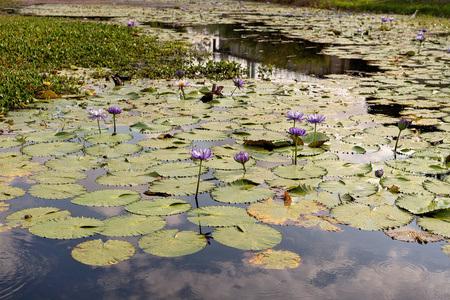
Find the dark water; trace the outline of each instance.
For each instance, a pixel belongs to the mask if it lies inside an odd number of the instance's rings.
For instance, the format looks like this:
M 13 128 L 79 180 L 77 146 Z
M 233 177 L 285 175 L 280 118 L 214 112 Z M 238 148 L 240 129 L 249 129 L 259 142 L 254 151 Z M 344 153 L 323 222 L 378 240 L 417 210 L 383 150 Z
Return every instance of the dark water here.
M 209 39 L 209 43 L 196 43 L 203 50 L 212 52 L 217 60 L 234 60 L 249 68 L 251 78 L 256 78 L 257 68 L 261 64 L 274 66 L 284 80 L 298 78 L 307 75 L 319 77 L 330 74 L 351 74 L 362 76 L 366 73 L 380 71 L 378 67 L 369 65 L 366 61 L 359 59 L 342 59 L 334 56 L 319 54 L 321 50 L 332 45 L 311 42 L 302 39 L 290 37 L 268 27 L 266 31 L 262 31 L 255 27 L 265 26 L 264 23 L 238 24 L 216 24 L 189 26 L 156 22 L 149 22 L 143 24 L 153 27 L 172 29 L 179 32 L 203 34 Z

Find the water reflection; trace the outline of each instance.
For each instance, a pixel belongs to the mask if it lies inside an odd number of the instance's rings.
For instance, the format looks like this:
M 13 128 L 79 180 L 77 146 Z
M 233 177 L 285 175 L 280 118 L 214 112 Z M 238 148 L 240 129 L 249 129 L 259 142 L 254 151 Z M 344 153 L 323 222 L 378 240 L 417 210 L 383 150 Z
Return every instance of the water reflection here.
M 276 69 L 276 75 L 274 79 L 295 79 L 299 81 L 315 79 L 310 76 L 321 77 L 330 74 L 336 74 L 372 72 L 380 71 L 377 67 L 368 65 L 365 61 L 358 59 L 342 59 L 334 56 L 319 54 L 321 50 L 330 45 L 311 42 L 297 38 L 290 37 L 277 31 L 267 29 L 263 31 L 259 29 L 265 23 L 239 24 L 214 24 L 190 26 L 182 26 L 178 24 L 171 24 L 155 22 L 149 22 L 144 25 L 169 29 L 190 34 L 203 34 L 203 40 L 194 43 L 202 50 L 214 53 L 215 60 L 229 60 L 238 62 L 249 68 L 249 77 L 254 78 L 258 77 L 258 68 L 262 65 L 273 65 Z

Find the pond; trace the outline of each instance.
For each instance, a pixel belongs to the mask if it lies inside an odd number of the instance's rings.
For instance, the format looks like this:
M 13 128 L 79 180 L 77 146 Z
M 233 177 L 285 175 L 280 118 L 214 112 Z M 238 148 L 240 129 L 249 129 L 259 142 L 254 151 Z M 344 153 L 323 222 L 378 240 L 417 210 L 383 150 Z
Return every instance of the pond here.
M 224 87 L 222 96 L 206 104 L 199 100 L 214 84 L 190 80 L 184 91 L 184 100 L 177 80 L 134 80 L 119 88 L 105 80 L 92 80 L 85 92 L 91 96 L 80 99 L 56 99 L 37 104 L 35 109 L 11 112 L 0 125 L 4 133 L 0 138 L 0 267 L 0 299 L 99 299 L 228 299 L 233 298 L 268 299 L 445 299 L 450 296 L 448 244 L 444 241 L 450 237 L 449 216 L 450 199 L 449 158 L 448 60 L 446 51 L 437 50 L 437 43 L 424 44 L 418 59 L 400 58 L 398 64 L 371 49 L 379 42 L 389 48 L 384 39 L 363 41 L 352 31 L 363 16 L 341 14 L 340 30 L 352 32 L 331 40 L 325 28 L 306 29 L 311 25 L 325 23 L 328 29 L 330 12 L 246 3 L 246 10 L 259 13 L 222 16 L 221 25 L 208 25 L 219 19 L 218 4 L 190 3 L 182 13 L 178 2 L 173 6 L 136 8 L 113 6 L 104 11 L 95 6 L 48 5 L 24 7 L 22 13 L 87 16 L 113 16 L 112 23 L 136 18 L 141 29 L 165 39 L 188 40 L 214 48 L 214 39 L 206 34 L 226 30 L 216 42 L 216 49 L 230 49 L 228 54 L 253 63 L 268 63 L 291 72 L 280 82 L 244 78 L 243 88 L 237 90 L 232 80 L 213 82 Z M 287 132 L 294 122 L 285 116 L 294 109 L 307 115 L 324 114 L 325 121 L 295 123 L 309 135 L 302 137 L 295 166 L 294 141 Z M 412 22 L 407 19 L 388 32 L 391 46 L 403 38 Z M 284 31 L 296 39 L 285 48 L 270 42 L 250 42 L 251 37 L 235 40 L 242 34 L 261 39 L 285 41 Z M 214 157 L 205 161 L 193 160 L 189 152 L 197 148 L 210 148 Z M 285 49 L 297 54 L 289 60 L 272 59 L 270 52 Z M 106 120 L 98 122 L 92 117 L 111 107 L 120 107 L 120 114 L 106 113 Z M 232 158 L 241 151 L 251 154 L 245 169 Z M 398 131 L 399 116 L 413 120 L 410 127 Z M 221 8 L 242 13 L 236 2 L 224 2 Z M 370 72 L 369 76 L 348 76 L 347 69 Z M 193 26 L 173 31 L 173 19 Z M 324 44 L 334 47 L 320 46 L 314 34 L 322 34 Z M 202 171 L 199 193 L 195 196 L 198 172 Z M 170 28 L 151 27 L 149 22 L 165 23 Z M 430 67 L 418 61 L 431 57 Z M 90 70 L 71 70 L 74 75 Z M 295 22 L 285 14 L 298 15 Z M 114 131 L 114 116 L 117 123 L 117 135 Z M 403 43 L 402 50 L 412 46 Z

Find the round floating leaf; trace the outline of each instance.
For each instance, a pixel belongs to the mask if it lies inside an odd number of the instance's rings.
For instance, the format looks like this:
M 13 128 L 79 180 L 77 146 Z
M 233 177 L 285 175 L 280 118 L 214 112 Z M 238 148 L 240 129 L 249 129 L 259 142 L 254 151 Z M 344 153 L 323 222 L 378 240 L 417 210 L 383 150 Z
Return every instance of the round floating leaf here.
M 450 208 L 450 198 L 436 198 L 432 195 L 411 194 L 407 194 L 400 197 L 396 200 L 396 205 L 409 211 L 415 214 L 422 214 L 432 212 L 443 209 Z
M 172 215 L 182 213 L 187 211 L 191 209 L 191 205 L 185 201 L 180 199 L 172 198 L 157 198 L 150 200 L 140 201 L 130 204 L 125 207 L 126 210 L 132 213 L 144 215 L 153 216 Z
M 46 170 L 46 167 L 45 167 L 41 165 L 37 162 L 33 162 L 23 161 L 25 162 L 12 163 L 4 164 L 0 164 L 0 174 L 1 176 L 10 177 L 20 177 L 30 175 L 34 172 L 38 172 Z
M 93 240 L 84 242 L 79 244 L 73 249 L 71 253 L 73 258 L 78 261 L 84 264 L 96 266 L 103 266 L 116 264 L 120 262 L 128 259 L 135 254 L 135 250 L 134 246 L 130 243 L 125 241 L 117 240 L 109 240 L 104 242 L 100 239 L 96 239 L 98 240 Z
M 234 226 L 244 224 L 251 224 L 256 223 L 255 219 L 247 214 L 246 210 L 242 208 L 231 206 L 207 206 L 191 210 L 188 214 L 188 220 L 193 223 L 198 225 L 205 226 L 216 226 L 221 227 Z
M 204 123 L 200 124 L 201 127 L 205 129 L 211 130 L 228 131 L 234 130 L 239 128 L 239 125 L 233 122 L 228 122 L 230 121 L 226 122 L 212 122 Z
M 0 139 L 0 148 L 10 148 L 15 147 L 21 145 L 23 141 L 22 141 L 21 137 L 8 137 L 4 138 Z
M 297 221 L 296 225 L 308 228 L 313 227 L 317 227 L 323 230 L 328 231 L 343 231 L 342 229 L 334 225 L 332 225 L 337 223 L 337 221 L 332 218 L 328 216 L 322 216 L 306 215 L 302 215 Z
M 374 184 L 365 181 L 354 179 L 356 180 L 347 179 L 338 181 L 332 180 L 319 183 L 319 188 L 329 192 L 343 195 L 344 194 L 350 194 L 355 197 L 367 197 L 374 194 L 378 191 L 378 185 Z
M 164 193 L 176 196 L 182 195 L 186 195 L 195 194 L 197 186 L 197 177 L 188 177 L 186 178 L 171 178 L 159 180 L 152 183 L 149 188 L 149 192 L 160 193 Z M 207 192 L 214 188 L 216 185 L 215 183 L 207 181 L 201 181 L 199 188 L 199 193 Z
M 66 156 L 62 157 L 58 157 L 45 162 L 45 166 L 55 170 L 61 171 L 65 171 L 69 172 L 72 171 L 76 172 L 80 171 L 84 171 L 99 167 L 100 165 L 99 159 L 97 157 L 87 156 Z
M 407 242 L 418 242 L 419 244 L 431 242 L 436 242 L 444 240 L 441 236 L 437 235 L 424 231 L 419 230 L 412 228 L 407 228 L 401 227 L 403 228 L 399 228 L 384 230 L 384 233 L 393 239 L 402 241 Z
M 327 174 L 327 172 L 324 168 L 310 164 L 304 166 L 298 165 L 289 165 L 276 167 L 273 169 L 273 173 L 280 177 L 290 179 L 302 179 L 317 178 L 323 176 Z
M 84 179 L 88 175 L 78 172 L 56 171 L 48 171 L 44 172 L 41 172 L 37 174 L 31 176 L 28 178 L 39 181 L 42 184 L 62 184 L 73 183 L 80 179 Z
M 45 222 L 39 223 L 33 226 L 29 230 L 30 232 L 36 235 L 47 238 L 62 239 L 73 239 L 91 236 L 100 233 L 104 228 L 104 222 L 100 220 L 92 218 L 76 217 L 67 217 L 59 219 L 52 220 Z
M 70 142 L 56 142 L 54 143 L 42 143 L 29 145 L 24 147 L 23 150 L 24 153 L 34 157 L 45 156 L 58 156 L 72 153 L 80 151 L 84 147 L 78 143 Z
M 143 250 L 145 252 L 155 255 L 165 257 L 174 257 L 186 255 L 198 252 L 206 246 L 207 242 L 206 237 L 198 233 L 191 231 L 179 231 L 175 229 L 171 229 L 169 230 L 160 230 L 143 237 L 139 241 L 139 245 Z
M 445 182 L 435 179 L 430 178 L 423 182 L 423 186 L 424 188 L 432 193 L 439 195 L 450 195 L 450 183 Z
M 287 268 L 291 269 L 298 267 L 301 260 L 300 256 L 298 254 L 288 251 L 268 249 L 267 251 L 252 254 L 253 257 L 248 260 L 252 264 L 257 265 L 264 269 L 281 270 Z
M 26 138 L 25 139 L 28 143 L 28 141 L 33 142 L 57 142 L 70 140 L 76 136 L 76 134 L 72 132 L 54 131 L 37 131 L 30 133 L 26 134 Z
M 246 174 L 243 170 L 215 170 L 212 175 L 219 180 L 225 182 L 229 183 L 237 180 L 244 179 L 252 182 L 258 184 L 263 184 L 267 180 L 271 180 L 277 177 L 268 169 L 260 167 L 252 167 L 248 168 Z
M 132 236 L 146 234 L 153 232 L 162 228 L 166 225 L 165 220 L 158 216 L 147 216 L 131 214 L 129 215 L 123 215 L 111 217 L 104 220 L 105 227 L 103 231 L 102 230 L 102 235 L 109 236 L 117 237 L 124 236 Z
M 174 138 L 168 138 L 164 139 L 148 139 L 137 142 L 137 144 L 143 147 L 154 148 L 159 149 L 177 147 L 182 148 L 190 146 L 193 142 Z
M 365 230 L 371 230 L 371 231 L 402 226 L 408 224 L 414 217 L 410 214 L 402 211 L 394 206 L 386 205 L 382 205 L 371 209 L 371 206 L 358 203 L 348 203 L 331 208 L 331 212 L 334 218 L 340 222 L 346 223 L 353 227 Z
M 417 223 L 421 228 L 443 236 L 447 238 L 450 238 L 450 223 L 448 219 L 442 219 L 430 217 L 425 217 L 417 219 Z
M 450 170 L 444 166 L 442 166 L 440 162 L 434 160 L 430 160 L 417 158 L 408 158 L 410 159 L 394 160 L 389 160 L 384 162 L 392 168 L 404 171 L 421 174 L 444 174 Z
M 242 164 L 239 163 L 235 161 L 233 157 L 223 156 L 220 157 L 216 156 L 211 159 L 205 162 L 203 165 L 208 167 L 211 168 L 227 170 L 243 170 Z M 246 168 L 248 168 L 252 166 L 256 163 L 254 160 L 250 159 L 246 164 Z
M 77 184 L 63 184 L 59 185 L 47 184 L 36 184 L 38 185 L 31 186 L 28 192 L 32 195 L 39 198 L 50 199 L 61 199 L 70 198 L 82 194 L 86 192 L 86 188 L 84 186 Z
M 166 163 L 155 166 L 149 169 L 155 172 L 164 177 L 185 177 L 198 175 L 199 171 L 199 165 L 189 162 L 177 162 L 173 163 Z M 206 167 L 202 167 L 201 174 L 207 173 L 210 170 Z
M 248 213 L 256 218 L 260 221 L 266 223 L 278 225 L 298 225 L 298 218 L 302 215 L 316 213 L 327 208 L 311 200 L 303 199 L 297 202 L 294 202 L 290 205 L 284 205 L 284 202 L 274 201 L 271 197 L 268 200 L 251 204 L 247 208 Z
M 261 250 L 271 248 L 279 244 L 282 239 L 282 234 L 277 230 L 266 225 L 258 224 L 241 224 L 233 227 L 217 228 L 213 232 L 213 238 L 220 243 L 235 248 L 245 250 Z
M 217 201 L 227 203 L 252 203 L 263 199 L 267 199 L 274 196 L 275 192 L 269 189 L 265 188 L 255 188 L 258 186 L 245 180 L 239 180 L 228 184 L 225 186 L 221 186 L 213 190 L 211 193 L 212 198 Z
M 130 126 L 130 130 L 148 133 L 157 133 L 164 132 L 172 130 L 172 126 L 155 124 L 150 124 L 143 122 L 139 122 L 135 124 Z
M 60 211 L 59 208 L 49 207 L 37 207 L 35 208 L 30 208 L 21 210 L 11 214 L 6 217 L 5 220 L 9 221 L 8 224 L 14 226 L 19 223 L 24 228 L 28 228 L 38 223 L 65 217 L 70 215 L 71 213 L 66 210 Z
M 119 206 L 126 205 L 141 199 L 140 195 L 137 191 L 118 189 L 109 189 L 107 190 L 102 190 L 86 193 L 72 199 L 71 202 L 79 205 L 104 207 Z
M 372 206 L 379 206 L 385 204 L 390 205 L 394 205 L 395 202 L 398 196 L 385 189 L 382 189 L 369 196 L 361 198 L 356 198 L 355 201 L 359 203 L 366 204 L 368 204 Z M 351 192 L 350 195 L 352 195 Z
M 201 120 L 198 118 L 194 118 L 191 116 L 177 116 L 173 117 L 165 117 L 153 120 L 154 123 L 164 125 L 178 126 L 191 125 L 198 123 Z
M 412 193 L 421 194 L 426 193 L 426 191 L 423 187 L 422 184 L 427 178 L 423 176 L 401 176 L 396 177 L 383 177 L 383 181 L 385 186 L 388 187 L 395 186 L 399 187 L 399 191 L 402 193 L 408 194 Z
M 129 171 L 117 171 L 112 173 L 108 172 L 105 176 L 99 176 L 96 180 L 99 184 L 106 185 L 127 186 L 131 186 L 142 185 L 147 184 L 156 180 L 160 176 L 154 172 L 136 170 L 136 171 L 131 170 Z
M 0 155 L 0 164 L 11 164 L 23 162 L 28 161 L 29 161 L 33 158 L 31 156 L 20 154 L 22 153 L 14 152 L 1 152 Z
M 192 158 L 189 154 L 189 150 L 184 148 L 177 148 L 173 149 L 159 149 L 151 151 L 149 151 L 145 153 L 148 157 L 157 159 L 161 161 L 173 161 L 186 160 Z
M 348 136 L 343 138 L 342 141 L 353 144 L 364 145 L 386 145 L 390 143 L 390 139 L 381 136 L 375 135 L 355 135 L 353 136 Z
M 117 134 L 109 133 L 101 133 L 103 134 L 98 134 L 89 136 L 85 139 L 90 143 L 98 144 L 102 144 L 119 143 L 131 140 L 134 137 L 130 134 L 118 133 Z
M 441 248 L 442 252 L 450 257 L 450 245 L 441 245 Z
M 100 156 L 104 157 L 113 158 L 133 154 L 141 151 L 142 147 L 138 145 L 134 144 L 126 143 L 120 143 L 122 144 L 112 145 L 112 146 L 105 144 L 99 144 L 88 147 L 84 150 L 89 154 L 95 156 Z
M 257 142 L 258 141 L 274 142 L 278 141 L 282 141 L 286 140 L 287 136 L 283 134 L 277 132 L 265 130 L 249 130 L 245 131 L 240 131 L 238 132 L 236 131 L 231 135 L 235 138 L 239 139 L 243 139 L 248 142 L 249 141 Z
M 17 197 L 23 196 L 26 192 L 26 191 L 22 189 L 17 187 L 13 187 L 5 185 L 0 185 L 0 201 L 9 200 L 13 199 Z
M 223 140 L 228 138 L 228 135 L 225 133 L 220 131 L 208 130 L 203 130 L 197 129 L 199 130 L 194 130 L 179 132 L 174 135 L 178 138 L 183 139 L 191 141 L 214 141 Z
M 372 171 L 371 164 L 363 164 L 351 163 L 339 160 L 333 161 L 324 160 L 315 162 L 315 165 L 325 168 L 328 176 L 340 176 L 338 177 L 356 176 L 366 174 Z

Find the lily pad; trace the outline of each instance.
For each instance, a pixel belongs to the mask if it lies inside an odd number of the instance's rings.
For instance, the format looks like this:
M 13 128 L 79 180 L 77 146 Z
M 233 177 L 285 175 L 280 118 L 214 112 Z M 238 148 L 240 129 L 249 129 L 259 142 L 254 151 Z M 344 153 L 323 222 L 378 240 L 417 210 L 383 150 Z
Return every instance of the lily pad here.
M 73 142 L 56 142 L 54 143 L 41 143 L 29 145 L 24 147 L 23 150 L 24 153 L 34 157 L 47 156 L 59 156 L 63 155 L 77 152 L 81 150 L 83 146 L 77 143 Z
M 69 172 L 73 171 L 75 172 L 84 171 L 96 168 L 100 166 L 100 162 L 97 157 L 87 156 L 65 156 L 63 157 L 59 157 L 49 160 L 45 162 L 45 166 L 55 170 Z
M 196 253 L 205 247 L 207 243 L 206 237 L 198 233 L 191 231 L 179 231 L 176 229 L 170 229 L 166 230 L 160 230 L 143 237 L 139 241 L 139 245 L 143 250 L 143 251 L 157 256 L 168 257 L 176 257 Z
M 408 194 L 400 197 L 396 200 L 396 205 L 409 211 L 415 214 L 422 214 L 432 212 L 443 209 L 450 208 L 450 198 L 444 198 L 446 197 L 438 198 L 434 197 L 436 196 L 430 195 L 412 194 Z
M 154 181 L 159 178 L 158 174 L 154 172 L 136 170 L 136 171 L 131 170 L 129 171 L 125 171 L 107 172 L 107 174 L 103 176 L 98 177 L 96 181 L 101 184 L 106 185 L 127 186 L 131 186 L 142 185 L 147 184 Z
M 265 188 L 257 188 L 257 185 L 251 183 L 245 180 L 239 180 L 228 184 L 225 186 L 221 186 L 214 189 L 211 193 L 212 198 L 217 201 L 227 203 L 251 203 L 255 202 L 259 200 L 266 199 L 275 195 L 275 191 Z
M 73 239 L 91 236 L 100 233 L 104 228 L 104 222 L 100 220 L 92 218 L 76 217 L 66 217 L 64 218 L 56 219 L 36 224 L 29 229 L 30 232 L 38 236 L 47 238 L 60 239 Z
M 198 175 L 199 171 L 199 166 L 193 163 L 189 162 L 175 162 L 173 163 L 164 163 L 150 168 L 150 170 L 157 173 L 161 176 L 166 177 L 185 177 Z M 201 175 L 206 173 L 210 170 L 206 167 L 201 167 Z
M 418 158 L 408 158 L 410 159 L 394 160 L 389 160 L 384 162 L 392 168 L 408 172 L 420 174 L 445 174 L 450 170 L 446 167 L 441 165 L 441 163 L 437 161 Z
M 138 235 L 147 234 L 163 228 L 166 224 L 165 220 L 158 216 L 146 216 L 140 215 L 131 214 L 127 215 L 120 215 L 105 219 L 104 222 L 105 227 L 103 231 L 102 230 L 102 235 L 109 236 L 117 237 L 126 236 L 134 236 Z
M 26 134 L 26 138 L 25 139 L 28 143 L 28 141 L 33 142 L 57 142 L 66 141 L 75 138 L 76 134 L 72 132 L 56 131 L 37 131 L 30 133 Z
M 116 264 L 120 262 L 128 259 L 135 254 L 135 250 L 134 246 L 130 243 L 125 241 L 117 240 L 109 240 L 104 242 L 100 239 L 96 239 L 98 240 L 93 240 L 84 242 L 79 244 L 73 249 L 71 253 L 73 258 L 78 261 L 84 264 L 96 266 L 103 266 Z
M 239 163 L 235 161 L 232 157 L 224 156 L 216 156 L 206 162 L 202 165 L 212 168 L 226 170 L 243 170 L 242 164 Z M 246 164 L 246 168 L 248 168 L 252 166 L 256 163 L 254 160 L 250 159 Z
M 86 193 L 72 199 L 71 202 L 79 205 L 104 207 L 119 206 L 126 205 L 141 199 L 140 195 L 137 191 L 118 189 L 109 189 L 107 190 L 102 190 Z
M 41 222 L 45 222 L 50 220 L 62 218 L 70 215 L 71 213 L 66 210 L 60 211 L 60 208 L 48 207 L 37 207 L 33 208 L 29 208 L 18 211 L 7 216 L 5 220 L 9 221 L 8 225 L 14 226 L 20 224 L 24 228 L 29 228 L 34 225 Z
M 150 124 L 143 122 L 139 122 L 130 126 L 130 130 L 137 131 L 144 133 L 159 133 L 169 131 L 172 129 L 172 126 L 156 124 Z
M 435 179 L 427 179 L 427 180 L 423 182 L 423 187 L 430 192 L 439 195 L 450 195 L 450 183 L 445 182 Z
M 352 163 L 340 160 L 335 161 L 335 160 L 332 161 L 324 160 L 315 162 L 315 165 L 325 168 L 328 176 L 337 176 L 341 177 L 356 176 L 366 174 L 372 171 L 372 168 L 370 164 L 364 164 Z
M 407 242 L 418 242 L 419 244 L 431 242 L 437 242 L 445 239 L 441 236 L 424 231 L 419 230 L 412 228 L 406 228 L 402 227 L 399 228 L 384 230 L 384 233 L 393 239 L 402 241 Z
M 291 269 L 298 267 L 301 260 L 300 256 L 297 254 L 289 251 L 268 249 L 268 250 L 261 252 L 253 254 L 249 261 L 252 264 L 259 266 L 264 269 L 277 270 L 281 270 L 286 268 Z
M 266 225 L 258 224 L 241 224 L 233 227 L 217 228 L 213 232 L 213 238 L 220 243 L 235 248 L 245 250 L 261 250 L 271 248 L 279 244 L 282 239 L 282 234 L 277 230 Z
M 256 219 L 248 215 L 245 209 L 237 207 L 231 206 L 206 206 L 189 211 L 188 216 L 188 221 L 198 225 L 205 226 L 214 226 L 223 227 L 234 226 L 244 224 L 251 224 L 256 223 Z
M 165 193 L 176 196 L 183 195 L 188 195 L 195 194 L 197 186 L 197 177 L 188 177 L 186 178 L 171 178 L 158 180 L 152 183 L 149 188 L 149 192 L 160 193 Z M 199 193 L 207 192 L 214 188 L 216 185 L 215 183 L 206 181 L 201 181 L 199 188 Z
M 26 192 L 26 191 L 21 188 L 17 187 L 13 187 L 5 185 L 1 185 L 0 183 L 0 201 L 9 200 L 13 199 L 17 197 L 23 196 Z
M 249 167 L 245 173 L 243 170 L 215 170 L 212 175 L 219 180 L 225 182 L 229 183 L 237 180 L 244 179 L 252 182 L 258 184 L 263 184 L 267 180 L 271 180 L 277 177 L 268 169 L 260 167 Z
M 155 216 L 170 215 L 179 214 L 187 211 L 191 209 L 191 205 L 185 201 L 180 199 L 172 198 L 155 198 L 155 199 L 139 201 L 128 205 L 124 208 L 128 211 L 132 213 L 150 216 Z
M 40 198 L 49 199 L 64 199 L 73 197 L 82 194 L 86 192 L 86 188 L 84 186 L 77 184 L 63 184 L 59 185 L 49 184 L 38 184 L 31 186 L 28 192 L 33 196 Z
M 95 156 L 99 156 L 111 158 L 134 154 L 140 152 L 143 148 L 140 146 L 135 144 L 125 143 L 115 145 L 101 144 L 97 144 L 86 148 L 85 151 L 89 154 Z
M 402 211 L 394 206 L 387 205 L 383 205 L 372 208 L 368 205 L 357 203 L 348 203 L 331 208 L 331 212 L 333 217 L 340 222 L 348 224 L 353 227 L 365 230 L 371 230 L 371 231 L 396 227 L 399 227 L 408 224 L 414 217 L 410 214 Z
M 196 129 L 198 130 L 193 130 L 180 132 L 175 134 L 175 137 L 182 139 L 184 139 L 190 141 L 216 141 L 223 140 L 228 138 L 228 135 L 222 131 L 206 130 Z
M 118 133 L 117 134 L 109 133 L 101 133 L 103 134 L 98 134 L 89 136 L 85 139 L 90 143 L 98 144 L 102 144 L 119 143 L 131 140 L 134 137 L 130 134 Z
M 77 180 L 86 178 L 87 175 L 79 172 L 56 171 L 47 171 L 45 172 L 41 172 L 37 174 L 33 175 L 29 177 L 30 179 L 39 181 L 42 184 L 60 184 L 75 183 Z
M 304 166 L 300 165 L 289 165 L 276 167 L 273 169 L 273 173 L 280 177 L 290 179 L 303 179 L 316 178 L 321 177 L 327 174 L 327 172 L 324 167 L 316 166 L 312 164 L 308 164 Z
M 190 146 L 192 143 L 191 141 L 187 141 L 175 138 L 168 138 L 164 139 L 148 139 L 137 142 L 137 144 L 143 147 L 154 148 L 159 149 L 177 147 L 182 148 Z

